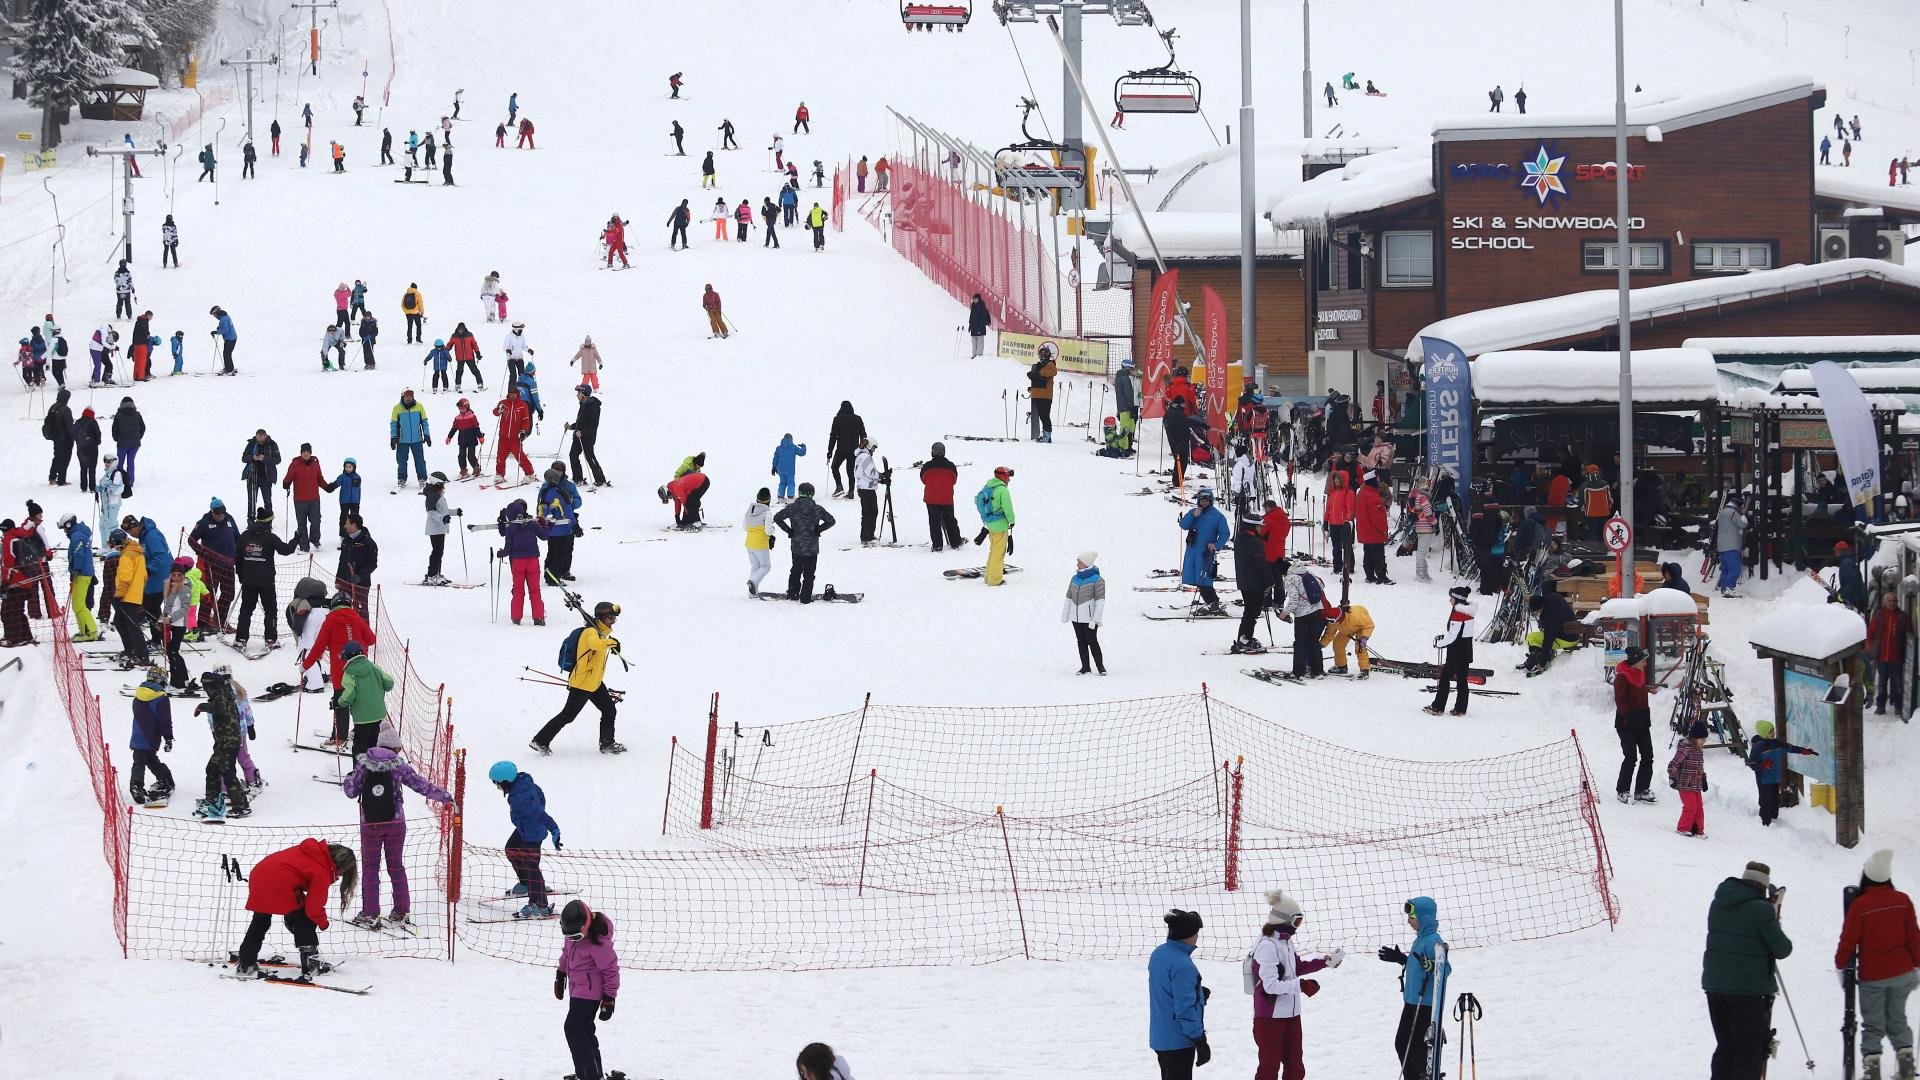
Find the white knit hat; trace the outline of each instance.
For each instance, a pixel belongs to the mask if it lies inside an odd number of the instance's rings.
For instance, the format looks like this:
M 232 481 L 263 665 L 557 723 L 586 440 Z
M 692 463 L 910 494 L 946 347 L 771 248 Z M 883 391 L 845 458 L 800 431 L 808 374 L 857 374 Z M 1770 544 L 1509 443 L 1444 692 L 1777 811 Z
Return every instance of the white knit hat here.
M 1290 925 L 1303 914 L 1302 908 L 1297 901 L 1280 890 L 1273 890 L 1265 893 L 1265 897 L 1270 906 L 1266 921 L 1270 925 Z
M 1097 564 L 1098 551 L 1091 549 L 1080 552 L 1076 557 L 1078 561 L 1090 567 Z
M 1880 849 L 1868 857 L 1863 868 L 1863 876 L 1868 882 L 1887 883 L 1891 881 L 1891 866 L 1894 853 L 1889 849 Z

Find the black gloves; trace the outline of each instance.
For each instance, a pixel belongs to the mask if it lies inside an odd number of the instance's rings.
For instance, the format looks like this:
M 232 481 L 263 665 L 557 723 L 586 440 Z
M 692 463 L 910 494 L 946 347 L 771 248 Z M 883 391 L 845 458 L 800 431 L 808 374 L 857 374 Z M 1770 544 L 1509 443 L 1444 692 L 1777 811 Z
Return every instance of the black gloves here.
M 397 449 L 398 443 L 398 438 L 390 438 L 390 450 Z
M 555 1000 L 563 1000 L 565 992 L 567 978 L 564 972 L 556 972 L 553 989 Z
M 1403 950 L 1396 946 L 1387 946 L 1379 949 L 1377 955 L 1381 961 L 1403 965 L 1405 964 L 1407 957 Z
M 614 998 L 610 997 L 602 997 L 598 1014 L 598 1019 L 602 1021 L 606 1021 L 610 1019 L 614 1013 L 616 1003 Z
M 165 752 L 171 753 L 173 749 L 173 739 L 170 737 L 163 739 L 163 748 Z
M 464 512 L 463 508 L 457 508 L 453 511 L 455 516 L 464 517 Z
M 983 527 L 975 538 L 973 542 L 976 546 L 983 544 L 989 535 L 989 531 Z
M 257 736 L 255 726 L 249 723 L 247 730 L 247 736 L 250 742 L 256 740 Z M 169 741 L 168 749 L 170 750 L 171 746 Z
M 1211 1050 L 1207 1040 L 1204 1036 L 1194 1043 L 1195 1055 L 1195 1066 L 1201 1066 L 1207 1064 L 1211 1059 Z

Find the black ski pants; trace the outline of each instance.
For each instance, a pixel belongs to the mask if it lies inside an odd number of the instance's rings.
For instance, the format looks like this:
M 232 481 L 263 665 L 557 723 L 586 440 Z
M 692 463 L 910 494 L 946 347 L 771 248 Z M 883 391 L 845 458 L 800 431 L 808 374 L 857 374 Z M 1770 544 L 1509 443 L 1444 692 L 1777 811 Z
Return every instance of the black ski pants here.
M 853 457 L 853 451 L 849 449 L 835 456 L 830 463 L 830 472 L 833 478 L 835 487 L 835 494 L 854 488 Z M 843 465 L 846 473 L 846 478 L 843 486 L 841 472 Z
M 1710 1080 L 1759 1080 L 1767 1068 L 1771 1021 L 1772 995 L 1743 995 L 1707 992 L 1706 998 L 1716 1045 L 1711 1061 Z
M 558 577 L 565 577 L 571 574 L 571 569 L 576 536 L 572 534 L 562 536 L 556 535 L 548 537 L 548 547 L 544 567 Z
M 235 627 L 235 644 L 245 645 L 251 632 L 252 614 L 257 603 L 261 608 L 264 640 L 270 645 L 277 641 L 278 632 L 275 589 L 273 584 L 257 585 L 243 581 L 240 588 L 241 596 L 240 608 Z
M 861 529 L 860 538 L 862 543 L 873 542 L 877 537 L 878 509 L 877 489 L 863 488 L 858 490 L 861 515 Z
M 583 456 L 586 462 L 590 467 L 595 485 L 604 485 L 606 481 L 603 471 L 595 453 L 595 444 L 597 437 L 597 431 L 581 432 L 576 429 L 572 447 L 569 457 L 571 469 L 572 479 L 576 484 L 583 482 L 584 476 L 581 465 Z
M 430 578 L 437 576 L 441 573 L 446 537 L 445 533 L 429 535 L 430 553 L 426 576 Z
M 1296 677 L 1310 675 L 1318 676 L 1325 674 L 1320 642 L 1326 623 L 1325 615 L 1320 610 L 1293 616 L 1294 639 L 1292 673 Z
M 561 711 L 537 732 L 533 741 L 542 746 L 549 746 L 562 729 L 573 721 L 590 701 L 595 705 L 600 715 L 599 741 L 602 746 L 615 741 L 615 723 L 617 708 L 609 690 L 603 685 L 591 691 L 573 687 L 568 688 L 566 701 Z
M 466 372 L 470 369 L 478 389 L 484 390 L 484 382 L 476 359 L 458 359 L 456 365 L 454 383 L 456 390 L 460 389 Z
M 599 1045 L 596 1030 L 597 1011 L 600 1003 L 597 999 L 571 997 L 563 1029 L 573 1064 L 574 1076 L 583 1080 L 599 1080 L 603 1075 Z
M 675 224 L 670 234 L 670 249 L 677 247 L 684 248 L 690 246 L 687 233 L 688 226 L 684 224 Z
M 406 343 L 424 342 L 423 314 L 413 313 L 405 315 L 406 327 Z
M 1238 635 L 1243 638 L 1253 635 L 1266 606 L 1266 595 L 1264 590 L 1252 589 L 1242 593 L 1244 608 L 1239 625 Z M 1318 651 L 1319 645 L 1317 637 L 1313 647 Z
M 953 504 L 930 504 L 926 505 L 928 516 L 930 537 L 933 550 L 937 552 L 943 550 L 943 546 L 957 550 L 963 545 L 963 539 L 955 515 Z
M 786 594 L 788 599 L 808 603 L 812 601 L 814 584 L 818 558 L 818 553 L 803 555 L 795 551 L 791 556 L 792 564 L 790 570 Z
M 1097 627 L 1086 623 L 1074 622 L 1073 626 L 1082 672 L 1088 670 L 1090 657 L 1092 663 L 1100 665 L 1100 669 L 1104 672 L 1104 662 L 1097 635 Z
M 1616 794 L 1628 795 L 1630 780 L 1634 782 L 1631 791 L 1641 795 L 1649 791 L 1653 765 L 1650 712 L 1646 710 L 1635 710 L 1630 713 L 1619 713 L 1616 717 L 1616 729 L 1622 753 L 1622 760 L 1617 777 Z
M 1456 642 L 1447 647 L 1444 662 L 1439 675 L 1437 691 L 1431 707 L 1436 710 L 1444 708 L 1450 685 L 1457 685 L 1454 700 L 1453 712 L 1460 713 L 1466 710 L 1470 692 L 1468 678 L 1472 657 L 1472 643 L 1470 639 Z
M 1196 1051 L 1194 1047 L 1189 1047 L 1172 1051 L 1156 1051 L 1160 1080 L 1193 1080 L 1195 1067 Z
M 55 439 L 53 443 L 53 454 L 49 472 L 49 482 L 62 485 L 66 484 L 74 445 L 72 439 Z
M 241 965 L 250 965 L 256 963 L 273 917 L 270 913 L 255 912 L 238 952 L 238 958 Z M 314 950 L 318 950 L 317 926 L 301 907 L 283 914 L 283 923 L 293 937 L 297 947 Z
M 150 769 L 156 782 L 156 789 L 164 789 L 170 791 L 174 788 L 174 778 L 168 766 L 162 761 L 154 750 L 132 750 L 132 765 L 130 775 L 130 791 L 147 791 L 145 784 L 146 774 Z
M 146 664 L 149 654 L 145 639 L 141 631 L 147 617 L 139 604 L 117 599 L 114 604 L 114 624 L 120 635 L 124 654 L 139 664 Z
M 1428 1045 L 1432 1021 L 1432 1006 L 1403 1004 L 1403 1010 L 1395 1033 L 1394 1046 L 1396 1057 L 1402 1064 L 1401 1074 L 1404 1080 L 1427 1080 L 1430 1050 Z

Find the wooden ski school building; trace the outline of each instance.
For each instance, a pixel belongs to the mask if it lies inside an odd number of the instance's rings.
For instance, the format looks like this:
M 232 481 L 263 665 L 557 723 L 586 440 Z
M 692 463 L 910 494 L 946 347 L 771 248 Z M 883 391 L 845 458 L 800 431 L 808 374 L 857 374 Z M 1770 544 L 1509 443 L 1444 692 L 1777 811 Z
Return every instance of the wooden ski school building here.
M 1365 409 L 1379 379 L 1399 390 L 1401 430 L 1417 429 L 1422 337 L 1450 340 L 1475 362 L 1499 353 L 1475 399 L 1481 454 L 1553 456 L 1570 443 L 1591 462 L 1616 449 L 1617 365 L 1593 360 L 1618 350 L 1616 183 L 1613 119 L 1609 109 L 1588 115 L 1484 114 L 1437 122 L 1429 137 L 1388 147 L 1302 141 L 1258 149 L 1265 219 L 1257 253 L 1258 357 L 1264 385 L 1295 396 L 1345 390 Z M 1816 167 L 1813 153 L 1826 91 L 1808 77 L 1782 74 L 1709 94 L 1632 105 L 1628 111 L 1632 302 L 1637 404 L 1653 414 L 1641 436 L 1681 443 L 1694 471 L 1711 472 L 1722 440 L 1672 437 L 1674 411 L 1751 442 L 1775 412 L 1819 419 L 1817 402 L 1791 372 L 1823 358 L 1867 368 L 1920 366 L 1920 247 L 1907 234 L 1920 224 L 1920 187 L 1880 186 L 1876 170 Z M 1239 326 L 1238 203 L 1195 194 L 1223 189 L 1238 150 L 1229 147 L 1174 167 L 1141 192 L 1141 208 L 1189 303 L 1208 284 L 1226 301 L 1229 326 Z M 1151 290 L 1159 275 L 1138 222 L 1116 214 L 1108 241 L 1110 256 L 1131 265 L 1135 356 L 1145 356 Z M 1920 439 L 1920 372 L 1889 369 L 1863 382 L 1889 433 Z M 1789 425 L 1786 449 L 1830 447 L 1803 425 Z

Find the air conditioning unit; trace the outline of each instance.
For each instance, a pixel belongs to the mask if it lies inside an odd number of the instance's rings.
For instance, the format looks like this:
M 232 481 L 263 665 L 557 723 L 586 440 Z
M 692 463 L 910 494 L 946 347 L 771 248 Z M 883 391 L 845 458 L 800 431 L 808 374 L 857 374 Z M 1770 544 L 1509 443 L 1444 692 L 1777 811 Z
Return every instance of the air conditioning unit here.
M 1851 258 L 1849 230 L 1843 226 L 1822 226 L 1819 230 L 1819 261 L 1824 262 Z
M 1903 265 L 1907 240 L 1902 229 L 1884 229 L 1876 231 L 1873 256 L 1878 259 Z

